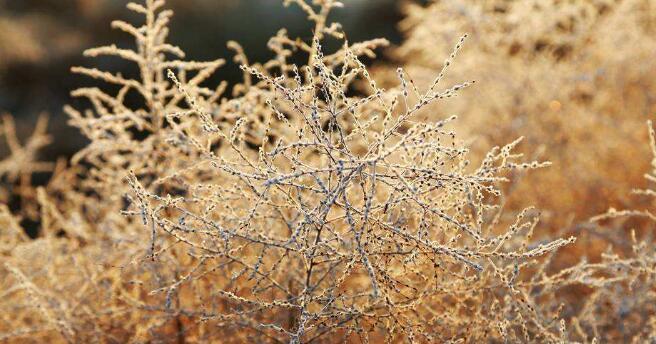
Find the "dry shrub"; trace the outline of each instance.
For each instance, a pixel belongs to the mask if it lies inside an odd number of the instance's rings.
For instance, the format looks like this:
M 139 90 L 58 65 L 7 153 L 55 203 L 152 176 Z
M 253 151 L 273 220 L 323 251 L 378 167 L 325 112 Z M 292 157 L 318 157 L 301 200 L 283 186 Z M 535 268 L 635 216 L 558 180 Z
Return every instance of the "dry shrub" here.
M 421 88 L 399 68 L 397 86 L 381 89 L 361 61 L 362 56 L 375 57 L 374 49 L 387 44 L 382 38 L 353 44 L 346 41 L 340 26 L 327 18 L 339 2 L 288 0 L 284 4 L 300 6 L 314 25 L 312 41 L 289 38 L 283 29 L 268 42 L 275 58 L 263 63 L 250 63 L 239 44 L 229 42 L 244 73 L 242 84 L 206 86 L 206 81 L 225 61 L 185 61 L 182 49 L 166 42 L 170 15 L 162 0 L 146 0 L 144 4 L 130 3 L 127 8 L 146 17 L 142 26 L 116 20 L 112 26 L 135 37 L 136 47 L 130 50 L 112 45 L 86 50 L 86 57 L 109 56 L 134 62 L 140 73 L 133 75 L 84 67 L 73 67 L 73 72 L 96 78 L 107 86 L 76 89 L 71 95 L 88 100 L 89 109 L 66 108 L 71 121 L 91 142 L 65 165 L 57 164 L 46 187 L 23 184 L 41 228 L 35 241 L 26 237 L 20 224 L 28 206 L 0 207 L 2 274 L 0 301 L 0 341 L 15 342 L 371 342 L 592 341 L 653 332 L 646 307 L 640 308 L 641 329 L 613 327 L 612 317 L 596 318 L 607 309 L 597 300 L 613 300 L 622 289 L 638 284 L 646 294 L 635 298 L 634 308 L 652 293 L 653 261 L 635 239 L 635 258 L 607 256 L 600 263 L 585 263 L 553 273 L 550 263 L 563 246 L 573 243 L 575 238 L 532 239 L 539 228 L 539 212 L 531 207 L 505 214 L 502 188 L 521 171 L 545 167 L 550 163 L 526 161 L 515 151 L 521 139 L 497 146 L 472 163 L 471 152 L 454 134 L 455 116 L 438 117 L 427 109 L 462 92 L 471 82 L 442 85 L 462 39 L 431 83 Z M 1 173 L 9 182 L 42 169 L 34 151 L 46 143 L 42 124 L 25 147 L 8 135 L 13 154 L 5 161 L 21 161 Z M 590 297 L 567 306 L 560 292 L 579 287 L 588 288 Z M 300 67 L 288 61 L 299 56 L 307 61 Z M 340 43 L 334 51 L 324 50 L 329 41 Z
M 431 1 L 426 7 L 406 3 L 407 18 L 400 25 L 407 39 L 392 55 L 403 63 L 418 85 L 430 84 L 430 72 L 439 70 L 446 47 L 464 33 L 470 34 L 463 53 L 449 74 L 458 80 L 464 76 L 479 83 L 471 97 L 441 103 L 437 109 L 441 113 L 457 113 L 461 118 L 458 129 L 462 135 L 477 138 L 472 147 L 479 153 L 491 144 L 500 144 L 510 137 L 522 135 L 527 136 L 526 149 L 538 157 L 546 157 L 555 164 L 552 168 L 528 175 L 508 196 L 508 207 L 519 209 L 528 202 L 544 210 L 546 222 L 554 232 L 588 218 L 604 210 L 609 203 L 615 206 L 628 205 L 624 190 L 642 182 L 640 173 L 648 167 L 643 160 L 632 158 L 645 155 L 646 136 L 637 136 L 647 116 L 656 112 L 656 63 L 653 58 L 656 45 L 656 3 L 650 0 L 596 1 L 524 1 L 484 0 L 456 1 Z M 393 79 L 391 68 L 386 74 Z
M 645 209 L 635 209 L 617 210 L 611 207 L 606 213 L 596 216 L 591 219 L 594 224 L 603 223 L 590 230 L 591 234 L 602 236 L 610 244 L 598 263 L 590 264 L 579 273 L 586 276 L 585 281 L 598 281 L 599 275 L 607 279 L 590 294 L 580 315 L 574 319 L 574 324 L 589 329 L 598 336 L 603 333 L 606 340 L 620 342 L 652 342 L 656 340 L 656 258 L 653 228 L 656 218 L 653 214 L 653 210 Z M 651 162 L 651 171 L 643 176 L 651 183 L 656 182 L 656 137 L 651 120 L 648 124 L 651 151 L 653 158 Z M 632 193 L 651 200 L 647 203 L 653 206 L 653 199 L 656 193 L 652 187 L 645 189 L 634 189 Z M 629 229 L 630 236 L 623 235 Z M 635 219 L 643 220 L 636 223 Z
M 477 138 L 472 142 L 473 152 L 480 152 L 482 147 L 520 133 L 527 136 L 527 147 L 535 157 L 546 156 L 553 162 L 553 167 L 523 176 L 515 176 L 505 193 L 505 206 L 511 214 L 520 210 L 524 203 L 536 204 L 546 212 L 545 221 L 551 232 L 578 236 L 577 242 L 553 257 L 546 270 L 552 287 L 535 291 L 540 294 L 553 292 L 555 297 L 546 298 L 555 306 L 562 301 L 570 340 L 587 342 L 592 340 L 638 342 L 653 337 L 653 309 L 649 306 L 653 292 L 653 243 L 651 239 L 652 224 L 634 216 L 623 217 L 610 228 L 586 221 L 608 206 L 627 208 L 644 206 L 644 200 L 625 198 L 625 191 L 636 185 L 644 185 L 641 176 L 649 161 L 635 157 L 646 156 L 646 137 L 639 134 L 645 118 L 656 110 L 653 55 L 654 49 L 655 5 L 653 1 L 472 1 L 434 1 L 425 6 L 406 4 L 408 18 L 400 25 L 407 38 L 393 53 L 419 85 L 430 84 L 429 72 L 441 69 L 435 57 L 445 53 L 443 43 L 453 41 L 464 32 L 470 33 L 465 50 L 451 70 L 450 76 L 460 78 L 465 75 L 478 83 L 471 97 L 441 103 L 432 111 L 461 114 L 458 131 Z M 393 70 L 379 67 L 377 76 L 383 80 L 393 79 Z M 612 214 L 632 216 L 635 212 L 629 211 Z M 630 228 L 635 228 L 638 234 L 632 238 Z

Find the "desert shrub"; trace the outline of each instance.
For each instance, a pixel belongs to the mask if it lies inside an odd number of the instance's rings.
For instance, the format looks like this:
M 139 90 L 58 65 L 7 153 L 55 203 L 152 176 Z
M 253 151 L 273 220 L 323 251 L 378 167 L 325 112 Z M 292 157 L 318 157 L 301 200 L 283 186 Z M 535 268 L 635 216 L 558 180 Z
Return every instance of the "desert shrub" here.
M 652 211 L 648 209 L 628 209 L 618 210 L 611 207 L 607 212 L 592 218 L 592 222 L 597 224 L 591 232 L 597 235 L 603 235 L 610 244 L 607 250 L 602 254 L 600 262 L 590 265 L 577 273 L 585 277 L 585 281 L 598 286 L 590 294 L 581 315 L 575 319 L 576 326 L 587 328 L 598 337 L 608 341 L 639 342 L 656 340 L 656 310 L 653 306 L 655 299 L 654 288 L 656 284 L 656 256 L 654 246 L 653 226 L 655 218 Z M 656 162 L 656 135 L 651 121 L 648 121 L 649 145 L 653 158 L 651 162 L 651 171 L 643 176 L 651 183 L 655 182 Z M 633 189 L 633 194 L 653 200 L 655 194 L 653 188 Z M 628 229 L 630 236 L 623 235 Z M 635 223 L 634 219 L 645 219 Z M 646 203 L 653 207 L 653 201 Z
M 550 257 L 543 271 L 548 287 L 532 289 L 531 294 L 544 301 L 543 308 L 561 308 L 569 340 L 587 342 L 591 340 L 637 342 L 653 337 L 653 309 L 649 306 L 653 285 L 653 258 L 652 223 L 635 211 L 610 212 L 617 216 L 611 225 L 587 220 L 609 206 L 627 209 L 645 207 L 645 199 L 624 197 L 628 188 L 645 185 L 641 175 L 649 160 L 636 158 L 647 154 L 646 135 L 639 135 L 644 118 L 654 112 L 653 52 L 654 2 L 638 1 L 532 1 L 520 2 L 498 1 L 434 1 L 425 6 L 406 3 L 407 19 L 399 26 L 407 34 L 404 43 L 391 54 L 406 65 L 406 69 L 418 85 L 430 84 L 429 72 L 441 69 L 434 56 L 445 52 L 443 43 L 465 32 L 471 33 L 466 50 L 450 72 L 451 76 L 473 78 L 479 84 L 470 100 L 454 99 L 439 104 L 434 110 L 461 114 L 457 129 L 465 135 L 477 137 L 472 142 L 473 157 L 485 155 L 480 148 L 518 133 L 527 134 L 526 146 L 537 156 L 547 155 L 553 167 L 523 176 L 515 175 L 506 192 L 504 204 L 509 213 L 520 211 L 525 203 L 537 204 L 545 212 L 544 221 L 553 233 L 577 235 L 577 243 Z M 380 67 L 375 74 L 381 82 L 394 79 L 393 68 Z
M 98 80 L 103 85 L 73 90 L 72 95 L 84 100 L 87 108 L 66 107 L 71 123 L 91 142 L 66 164 L 43 165 L 35 152 L 48 142 L 43 121 L 31 139 L 21 146 L 8 118 L 2 123 L 11 154 L 0 163 L 3 201 L 17 194 L 27 200 L 12 207 L 0 206 L 1 244 L 0 341 L 15 342 L 379 342 L 553 342 L 606 340 L 654 335 L 650 308 L 639 304 L 652 298 L 653 259 L 636 237 L 632 249 L 562 269 L 552 264 L 564 247 L 576 241 L 540 232 L 539 211 L 531 207 L 508 209 L 503 191 L 522 171 L 546 168 L 550 163 L 523 159 L 517 150 L 522 138 L 498 145 L 479 157 L 455 132 L 459 119 L 434 110 L 436 105 L 471 89 L 467 78 L 443 87 L 465 38 L 459 40 L 429 84 L 416 83 L 402 67 L 396 70 L 397 83 L 386 89 L 380 87 L 361 60 L 375 57 L 375 49 L 388 44 L 384 38 L 350 44 L 338 23 L 331 23 L 329 15 L 341 2 L 289 0 L 283 3 L 300 7 L 313 25 L 312 40 L 294 39 L 281 29 L 267 44 L 275 57 L 263 63 L 252 63 L 237 42 L 228 42 L 244 75 L 241 84 L 208 86 L 208 79 L 225 61 L 186 61 L 182 49 L 166 41 L 171 14 L 163 0 L 148 0 L 126 6 L 144 18 L 143 25 L 114 20 L 112 26 L 135 38 L 133 49 L 111 45 L 87 50 L 84 56 L 118 58 L 134 64 L 136 72 L 106 71 L 91 67 L 74 67 L 72 71 Z M 26 237 L 22 223 L 27 215 L 40 227 L 35 240 Z M 46 186 L 29 183 L 33 174 L 47 169 L 53 174 Z M 628 291 L 643 291 L 626 306 L 616 297 Z M 622 318 L 631 309 L 638 322 Z
M 623 191 L 642 182 L 641 172 L 648 167 L 643 160 L 628 157 L 646 155 L 646 136 L 637 135 L 647 116 L 654 113 L 656 104 L 653 97 L 655 91 L 653 50 L 654 44 L 655 2 L 648 0 L 608 1 L 431 1 L 427 6 L 406 2 L 407 17 L 399 26 L 407 36 L 402 45 L 392 53 L 419 85 L 430 84 L 429 72 L 439 70 L 440 64 L 434 57 L 446 53 L 445 44 L 466 32 L 470 35 L 465 52 L 449 73 L 456 79 L 465 76 L 480 83 L 468 100 L 456 99 L 439 104 L 439 111 L 460 114 L 458 131 L 472 139 L 473 150 L 482 156 L 487 145 L 503 143 L 506 138 L 521 134 L 527 137 L 526 147 L 539 157 L 546 156 L 554 164 L 552 168 L 528 175 L 508 194 L 507 207 L 519 210 L 526 201 L 544 210 L 544 221 L 555 233 L 564 227 L 571 227 L 604 210 L 610 204 L 627 206 L 630 201 Z M 381 79 L 394 80 L 394 66 L 376 74 Z

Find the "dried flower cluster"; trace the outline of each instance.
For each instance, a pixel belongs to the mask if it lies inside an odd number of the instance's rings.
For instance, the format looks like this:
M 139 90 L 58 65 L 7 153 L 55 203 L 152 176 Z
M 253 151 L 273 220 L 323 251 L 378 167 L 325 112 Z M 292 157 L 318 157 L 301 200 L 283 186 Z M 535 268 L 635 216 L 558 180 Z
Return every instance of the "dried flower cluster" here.
M 478 158 L 455 133 L 456 117 L 433 110 L 473 84 L 466 80 L 442 86 L 465 39 L 461 38 L 428 84 L 416 83 L 402 67 L 396 70 L 397 83 L 387 89 L 381 88 L 362 61 L 388 42 L 382 38 L 351 44 L 339 24 L 329 21 L 330 12 L 343 4 L 332 0 L 286 0 L 283 4 L 299 6 L 313 25 L 313 38 L 306 42 L 280 30 L 267 44 L 275 56 L 265 63 L 251 63 L 239 43 L 228 42 L 244 75 L 241 84 L 208 86 L 208 80 L 226 61 L 190 62 L 180 48 L 167 42 L 170 16 L 163 0 L 148 0 L 126 6 L 146 19 L 141 26 L 115 20 L 111 26 L 135 38 L 133 50 L 112 45 L 86 50 L 85 57 L 109 56 L 133 62 L 138 73 L 132 74 L 75 66 L 72 71 L 98 80 L 103 86 L 76 89 L 71 95 L 86 100 L 87 109 L 65 108 L 71 121 L 91 142 L 66 164 L 49 165 L 39 162 L 35 151 L 48 143 L 43 120 L 32 138 L 21 147 L 9 118 L 2 123 L 11 154 L 0 163 L 3 203 L 16 196 L 24 200 L 13 207 L 0 206 L 0 292 L 0 342 L 350 342 L 589 342 L 654 336 L 653 295 L 654 257 L 647 240 L 640 242 L 634 234 L 631 248 L 606 253 L 601 260 L 559 269 L 552 264 L 574 237 L 539 235 L 539 211 L 533 208 L 507 209 L 504 191 L 517 174 L 549 166 L 550 162 L 526 161 L 516 150 L 522 138 L 496 146 Z M 32 174 L 43 171 L 54 171 L 48 185 L 36 187 L 30 181 Z M 40 226 L 37 239 L 27 238 L 22 223 L 27 217 Z M 331 52 L 325 48 L 329 41 L 341 43 Z M 635 296 L 618 299 L 617 294 L 638 292 Z

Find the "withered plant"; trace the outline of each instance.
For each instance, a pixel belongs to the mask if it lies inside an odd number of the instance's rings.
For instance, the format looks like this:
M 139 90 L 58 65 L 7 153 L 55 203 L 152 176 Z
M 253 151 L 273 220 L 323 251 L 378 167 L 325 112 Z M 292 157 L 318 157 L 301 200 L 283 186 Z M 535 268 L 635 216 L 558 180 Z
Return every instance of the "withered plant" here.
M 656 111 L 654 73 L 656 66 L 653 57 L 655 45 L 656 5 L 653 0 L 567 1 L 446 0 L 429 2 L 423 6 L 414 1 L 403 2 L 407 16 L 399 25 L 406 38 L 391 54 L 398 63 L 403 63 L 418 85 L 430 85 L 432 73 L 439 71 L 441 64 L 434 58 L 448 52 L 446 44 L 466 32 L 470 35 L 465 51 L 449 73 L 452 78 L 472 78 L 479 83 L 469 98 L 441 102 L 435 110 L 459 114 L 457 129 L 462 136 L 470 138 L 474 156 L 483 157 L 488 146 L 502 144 L 510 137 L 526 135 L 525 147 L 531 158 L 547 158 L 554 164 L 552 168 L 527 175 L 507 193 L 507 207 L 518 212 L 528 202 L 544 211 L 543 221 L 556 234 L 564 227 L 572 227 L 612 205 L 627 207 L 631 201 L 623 191 L 642 182 L 642 171 L 648 167 L 645 161 L 628 157 L 646 155 L 646 135 L 640 135 L 644 121 Z M 395 64 L 386 68 L 376 68 L 377 79 L 395 81 Z
M 114 20 L 112 26 L 136 38 L 133 50 L 112 45 L 86 50 L 86 57 L 110 56 L 135 63 L 136 75 L 75 66 L 73 72 L 95 78 L 104 85 L 77 89 L 71 95 L 87 100 L 88 108 L 66 107 L 70 120 L 91 142 L 66 164 L 55 165 L 51 181 L 44 187 L 25 186 L 40 232 L 35 240 L 25 237 L 21 223 L 25 210 L 0 207 L 2 275 L 0 294 L 0 341 L 17 342 L 379 342 L 542 342 L 593 341 L 614 336 L 612 323 L 592 322 L 602 308 L 595 308 L 597 298 L 615 295 L 607 292 L 647 277 L 639 267 L 652 261 L 609 259 L 601 263 L 586 263 L 555 272 L 551 263 L 562 247 L 575 242 L 574 237 L 533 240 L 539 229 L 539 210 L 529 207 L 506 213 L 503 186 L 521 171 L 546 167 L 550 163 L 526 160 L 515 151 L 522 138 L 475 156 L 454 131 L 456 116 L 433 110 L 435 105 L 465 92 L 473 82 L 461 81 L 444 87 L 447 72 L 466 39 L 461 38 L 430 82 L 420 86 L 400 67 L 396 72 L 397 83 L 386 90 L 378 85 L 362 61 L 363 55 L 374 59 L 376 49 L 388 43 L 383 38 L 353 44 L 328 15 L 343 4 L 332 0 L 287 0 L 283 4 L 299 6 L 313 25 L 313 38 L 305 43 L 281 30 L 267 43 L 275 57 L 263 63 L 252 63 L 238 42 L 228 42 L 244 75 L 241 84 L 209 87 L 207 80 L 225 61 L 186 61 L 182 50 L 166 41 L 171 11 L 163 10 L 164 0 L 148 0 L 126 6 L 146 18 L 142 26 Z M 20 161 L 0 173 L 11 180 L 42 170 L 34 151 L 46 143 L 42 124 L 25 147 L 10 142 L 13 154 L 5 161 Z M 585 305 L 568 308 L 555 292 L 582 285 L 597 288 Z M 617 265 L 629 267 L 626 273 L 613 273 Z

